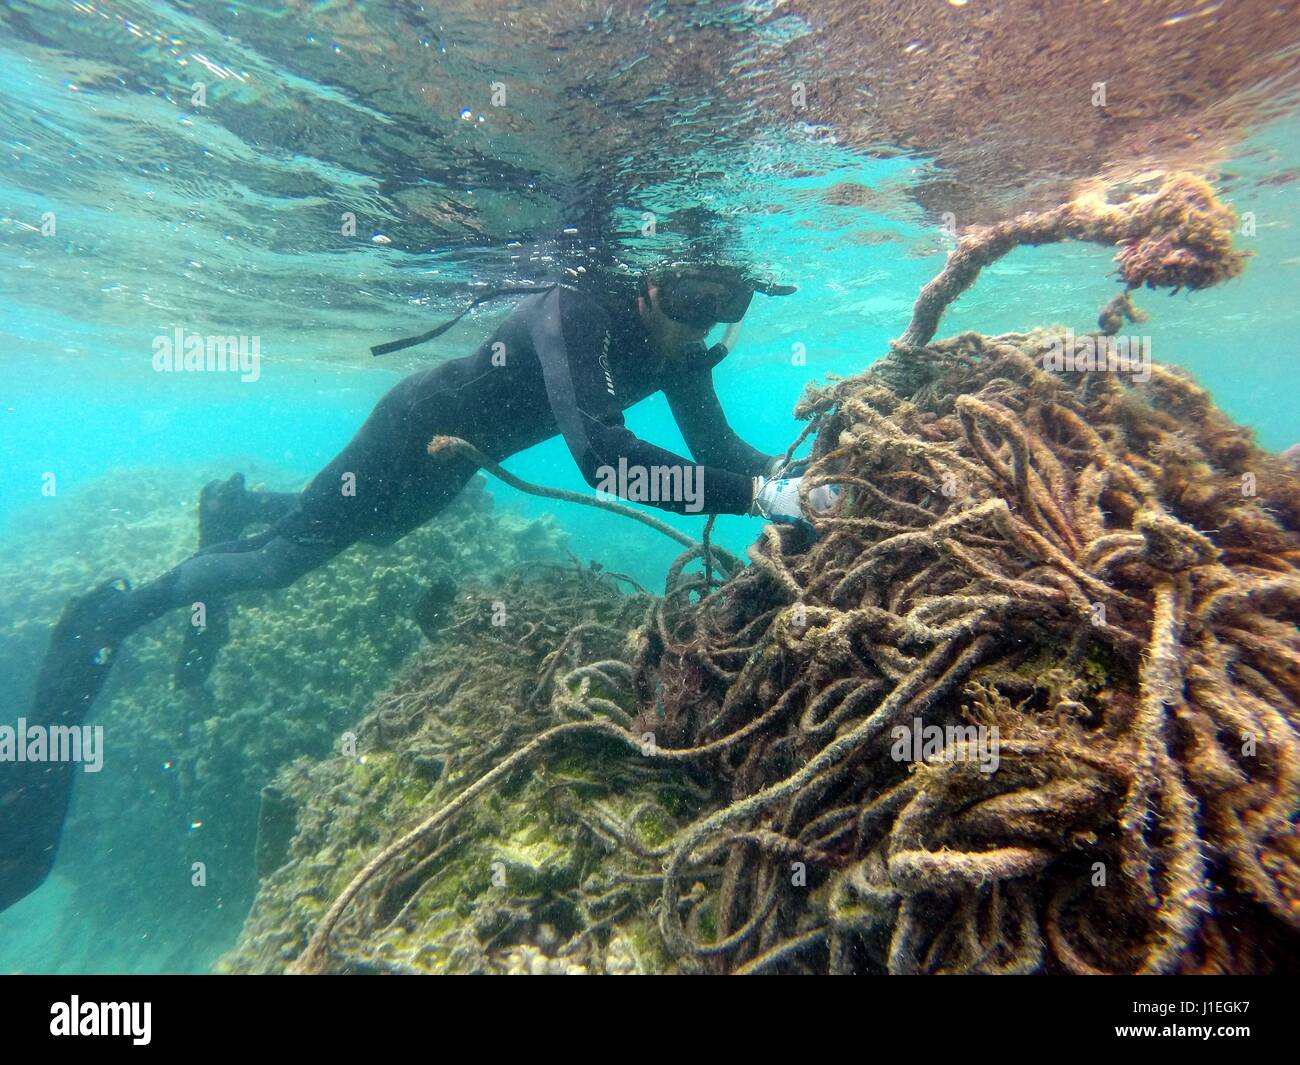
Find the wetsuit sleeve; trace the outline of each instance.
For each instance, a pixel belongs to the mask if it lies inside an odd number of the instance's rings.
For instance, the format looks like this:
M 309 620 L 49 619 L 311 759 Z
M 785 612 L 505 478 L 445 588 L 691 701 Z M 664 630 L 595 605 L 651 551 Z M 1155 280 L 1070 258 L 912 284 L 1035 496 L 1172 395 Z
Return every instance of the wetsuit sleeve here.
M 619 396 L 606 353 L 611 333 L 610 317 L 594 300 L 558 287 L 541 298 L 531 318 L 530 333 L 542 369 L 547 395 L 559 428 L 586 481 L 595 488 L 667 510 L 683 513 L 747 513 L 752 497 L 751 477 L 712 466 L 695 464 L 674 453 L 641 440 L 625 427 Z M 637 492 L 637 476 L 661 478 L 660 484 L 685 486 L 685 490 Z
M 751 477 L 764 474 L 773 458 L 749 445 L 736 434 L 727 421 L 713 383 L 711 366 L 703 366 L 680 375 L 664 390 L 674 417 L 692 454 L 698 461 Z

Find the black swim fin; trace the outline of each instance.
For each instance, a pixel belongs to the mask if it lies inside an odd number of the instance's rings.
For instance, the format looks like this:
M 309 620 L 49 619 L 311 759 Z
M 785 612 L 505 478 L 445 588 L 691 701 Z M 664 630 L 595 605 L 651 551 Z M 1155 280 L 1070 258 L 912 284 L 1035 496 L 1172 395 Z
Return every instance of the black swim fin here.
M 70 602 L 52 632 L 48 649 L 36 683 L 33 706 L 25 718 L 26 729 L 79 726 L 108 677 L 118 643 L 125 636 L 129 585 L 116 577 Z M 43 883 L 53 864 L 70 797 L 74 765 L 65 761 L 0 761 L 0 912 L 27 895 Z
M 286 493 L 247 489 L 243 473 L 235 473 L 224 481 L 216 480 L 210 482 L 201 489 L 198 511 L 199 538 L 198 546 L 201 551 L 216 545 L 239 540 L 249 525 L 273 525 L 291 511 L 299 498 L 298 493 Z
M 245 479 L 243 473 L 234 473 L 225 481 L 213 480 L 201 489 L 198 511 L 199 535 L 198 547 L 202 549 L 212 545 L 238 539 L 249 520 Z

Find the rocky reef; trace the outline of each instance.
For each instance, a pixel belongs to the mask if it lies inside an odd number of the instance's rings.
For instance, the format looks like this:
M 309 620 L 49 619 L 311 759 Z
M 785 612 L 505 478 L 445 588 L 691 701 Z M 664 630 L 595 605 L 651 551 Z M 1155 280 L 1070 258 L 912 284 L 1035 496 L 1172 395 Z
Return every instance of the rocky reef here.
M 277 817 L 290 817 L 295 827 L 279 869 L 265 881 L 238 947 L 222 962 L 225 972 L 281 971 L 303 951 L 313 928 L 373 853 L 425 813 L 455 802 L 462 816 L 423 832 L 419 844 L 382 868 L 356 910 L 364 929 L 339 931 L 333 968 L 361 972 L 659 972 L 669 965 L 652 917 L 618 881 L 625 848 L 644 855 L 663 843 L 678 820 L 705 801 L 709 792 L 666 763 L 624 757 L 623 744 L 596 729 L 579 731 L 535 761 L 517 759 L 517 772 L 495 773 L 496 789 L 478 783 L 536 737 L 596 715 L 629 727 L 635 708 L 626 638 L 656 601 L 600 568 L 524 566 L 506 582 L 471 592 L 458 601 L 452 622 L 404 668 L 392 686 L 376 698 L 357 730 L 356 749 L 324 761 L 303 758 L 283 770 L 273 786 Z M 479 802 L 458 801 L 474 786 Z

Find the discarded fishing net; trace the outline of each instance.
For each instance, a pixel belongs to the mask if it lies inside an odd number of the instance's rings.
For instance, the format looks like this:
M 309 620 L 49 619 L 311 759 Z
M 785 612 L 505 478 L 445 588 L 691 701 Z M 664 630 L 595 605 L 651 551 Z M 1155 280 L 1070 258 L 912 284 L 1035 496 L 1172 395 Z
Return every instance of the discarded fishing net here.
M 1256 448 L 1185 375 L 1155 365 L 1145 385 L 1112 373 L 1052 374 L 1040 368 L 1060 337 L 1042 333 L 988 339 L 971 333 L 923 349 L 899 348 L 869 373 L 806 396 L 802 413 L 823 415 L 811 480 L 852 485 L 854 503 L 805 551 L 796 531 L 769 526 L 750 554 L 756 564 L 694 610 L 673 617 L 661 653 L 665 746 L 715 744 L 716 772 L 730 780 L 730 803 L 683 830 L 669 851 L 660 916 L 671 949 L 722 970 L 761 966 L 843 972 L 1104 972 L 1247 971 L 1295 962 L 1300 944 L 1300 850 L 1294 824 L 1300 792 L 1300 481 L 1279 459 Z M 944 727 L 940 749 L 918 762 L 895 728 Z M 722 883 L 682 907 L 693 868 L 722 863 Z M 996 736 L 997 770 L 975 748 L 980 729 Z M 809 888 L 792 887 L 792 871 L 806 868 Z

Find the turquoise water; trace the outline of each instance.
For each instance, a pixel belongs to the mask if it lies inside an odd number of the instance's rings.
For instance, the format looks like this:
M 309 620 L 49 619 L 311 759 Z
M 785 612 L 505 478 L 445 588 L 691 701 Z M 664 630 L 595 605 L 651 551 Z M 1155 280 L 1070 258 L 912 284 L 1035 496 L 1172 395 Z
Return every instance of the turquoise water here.
M 724 253 L 800 287 L 786 300 L 755 299 L 738 349 L 715 374 L 731 424 L 758 449 L 782 451 L 801 428 L 790 414 L 807 380 L 862 371 L 904 330 L 917 290 L 942 267 L 950 242 L 911 193 L 941 170 L 935 154 L 912 146 L 867 152 L 819 125 L 775 121 L 697 86 L 637 88 L 633 72 L 611 95 L 544 92 L 553 59 L 518 42 L 539 26 L 520 6 L 513 37 L 470 6 L 442 22 L 413 5 L 293 5 L 49 4 L 9 4 L 0 23 L 0 287 L 0 544 L 51 570 L 51 593 L 74 595 L 31 544 L 33 514 L 51 522 L 106 476 L 121 487 L 123 510 L 132 508 L 131 486 L 167 471 L 175 511 L 188 513 L 212 470 L 265 469 L 268 487 L 296 491 L 348 441 L 378 398 L 411 370 L 468 352 L 506 311 L 498 302 L 430 345 L 375 361 L 368 345 L 423 330 L 457 310 L 477 285 L 550 279 L 567 265 L 600 260 L 642 267 L 662 257 Z M 1254 255 L 1243 277 L 1209 292 L 1140 295 L 1155 358 L 1189 368 L 1232 417 L 1254 428 L 1262 445 L 1278 451 L 1300 440 L 1300 382 L 1296 172 L 1300 165 L 1300 119 L 1288 114 L 1251 127 L 1210 170 L 1225 199 L 1258 223 L 1239 245 Z M 158 924 L 147 938 L 115 939 L 79 910 L 70 886 L 97 875 L 65 855 L 48 885 L 0 918 L 0 970 L 203 969 L 231 942 L 240 914 L 194 929 Z M 941 336 L 970 328 L 989 334 L 1058 322 L 1085 331 L 1115 289 L 1107 249 L 1067 245 L 1019 250 L 989 269 L 943 320 Z M 575 552 L 658 588 L 676 545 L 622 520 L 493 487 L 498 501 L 526 516 L 556 515 Z M 259 336 L 263 359 L 259 379 L 153 372 L 152 339 L 180 327 L 192 333 Z M 507 468 L 529 481 L 587 491 L 562 442 L 554 439 L 508 461 Z M 626 415 L 634 433 L 674 450 L 683 447 L 664 400 L 655 396 Z M 795 28 L 764 17 L 762 5 L 715 5 L 733 33 L 769 43 Z M 4 721 L 16 717 L 37 665 L 29 660 L 4 677 Z M 722 516 L 717 537 L 739 553 L 759 532 L 756 519 Z M 838 204 L 826 191 L 849 184 L 872 191 L 865 205 Z M 485 86 L 500 77 L 520 102 L 494 109 Z M 94 518 L 69 508 L 87 541 L 101 537 Z M 357 216 L 356 235 L 339 232 L 344 212 Z M 637 46 L 625 41 L 618 52 L 634 70 Z M 700 518 L 666 519 L 698 534 Z M 193 83 L 205 85 L 206 107 L 193 104 Z M 413 49 L 435 57 L 415 74 Z M 640 233 L 647 211 L 657 219 L 653 236 Z M 58 493 L 41 493 L 51 471 Z

